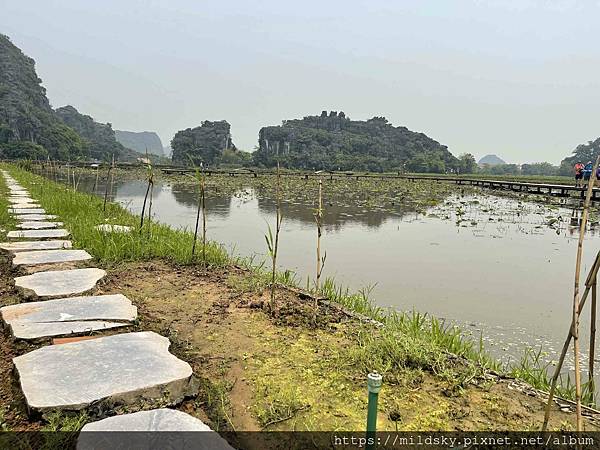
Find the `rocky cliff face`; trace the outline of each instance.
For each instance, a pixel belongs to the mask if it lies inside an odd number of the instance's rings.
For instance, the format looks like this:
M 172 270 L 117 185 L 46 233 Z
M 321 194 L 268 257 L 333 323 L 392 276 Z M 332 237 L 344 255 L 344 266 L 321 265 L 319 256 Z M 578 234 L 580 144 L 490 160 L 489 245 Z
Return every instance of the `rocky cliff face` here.
M 394 127 L 383 117 L 375 117 L 366 121 L 352 121 L 343 113 L 323 111 L 320 116 L 308 116 L 301 119 L 283 121 L 282 125 L 261 128 L 259 135 L 259 148 L 254 155 L 254 162 L 258 165 L 270 167 L 275 166 L 278 159 L 285 167 L 306 169 L 345 170 L 368 170 L 372 171 L 405 170 L 421 172 L 443 172 L 455 169 L 458 162 L 446 147 L 422 133 L 413 132 L 404 127 Z
M 54 159 L 64 159 L 86 155 L 84 145 L 77 133 L 61 121 L 53 111 L 46 96 L 46 91 L 36 73 L 34 60 L 26 56 L 10 40 L 7 36 L 0 34 L 0 155 L 5 157 L 44 158 L 48 155 Z
M 153 154 L 159 156 L 164 156 L 163 149 L 163 145 L 159 136 L 154 132 L 145 131 L 143 132 L 136 132 L 119 130 L 115 130 L 115 134 L 116 140 L 124 146 L 139 153 L 145 154 L 147 150 L 149 154 Z
M 171 142 L 171 146 L 173 150 L 172 159 L 175 164 L 190 165 L 192 161 L 196 165 L 200 165 L 200 163 L 211 165 L 217 164 L 226 149 L 231 150 L 237 150 L 231 139 L 230 129 L 230 125 L 226 120 L 221 121 L 204 121 L 200 126 L 179 131 L 175 135 Z

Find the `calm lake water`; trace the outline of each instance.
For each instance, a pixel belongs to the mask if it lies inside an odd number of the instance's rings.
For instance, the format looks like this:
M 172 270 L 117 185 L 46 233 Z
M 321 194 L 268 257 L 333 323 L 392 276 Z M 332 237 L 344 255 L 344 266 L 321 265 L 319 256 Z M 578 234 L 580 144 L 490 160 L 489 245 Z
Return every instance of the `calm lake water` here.
M 570 324 L 574 270 L 578 230 L 568 225 L 572 210 L 490 195 L 487 191 L 477 195 L 448 197 L 445 202 L 424 214 L 375 211 L 349 207 L 325 209 L 322 247 L 327 253 L 324 274 L 355 290 L 371 285 L 371 297 L 381 306 L 425 312 L 462 324 L 478 339 L 481 332 L 488 350 L 504 361 L 518 357 L 525 347 L 543 347 L 549 360 L 556 359 Z M 275 224 L 275 206 L 272 199 L 262 198 L 249 187 L 231 195 L 214 196 L 207 200 L 208 238 L 224 244 L 229 251 L 242 256 L 256 255 L 257 260 L 264 260 L 266 248 L 264 236 L 268 223 Z M 281 267 L 295 271 L 302 280 L 314 276 L 316 231 L 312 204 L 284 203 L 279 263 Z M 177 227 L 194 228 L 197 196 L 192 186 L 181 184 L 155 184 L 153 210 L 156 220 Z M 146 186 L 144 181 L 115 181 L 114 199 L 135 213 L 140 213 Z M 586 236 L 583 269 L 585 275 L 593 262 L 600 240 L 597 233 L 593 231 Z M 80 189 L 90 191 L 94 182 L 81 182 Z M 589 321 L 583 320 L 583 325 L 587 331 Z

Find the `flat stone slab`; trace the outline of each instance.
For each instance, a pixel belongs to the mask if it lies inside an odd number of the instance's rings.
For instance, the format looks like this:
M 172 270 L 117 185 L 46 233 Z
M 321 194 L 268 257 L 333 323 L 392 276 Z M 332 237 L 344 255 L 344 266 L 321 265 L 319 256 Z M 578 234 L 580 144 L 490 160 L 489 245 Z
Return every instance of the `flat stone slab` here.
M 26 209 L 40 208 L 42 206 L 39 204 L 35 203 L 18 203 L 16 204 L 12 204 L 11 206 L 13 210 Z
M 91 289 L 95 286 L 98 281 L 106 275 L 105 270 L 94 268 L 88 268 L 84 269 L 80 269 L 40 272 L 30 275 L 15 277 L 15 285 L 20 288 L 31 291 L 38 296 L 64 296 L 82 293 Z
M 137 309 L 128 298 L 121 294 L 112 294 L 108 295 L 70 297 L 44 301 L 23 303 L 0 308 L 0 315 L 3 321 L 9 325 L 19 322 L 44 323 L 70 321 L 106 320 L 131 322 L 137 318 Z
M 17 220 L 24 221 L 42 221 L 53 220 L 57 218 L 57 216 L 56 215 L 46 214 L 17 214 L 14 216 Z
M 73 321 L 71 322 L 58 322 L 48 323 L 26 322 L 17 322 L 11 325 L 11 333 L 15 339 L 28 340 L 33 340 L 47 338 L 56 336 L 75 335 L 83 333 L 89 333 L 95 331 L 99 331 L 128 326 L 131 324 L 124 323 L 101 321 Z
M 133 449 L 168 448 L 203 450 L 234 450 L 218 433 L 213 431 L 199 419 L 180 411 L 166 408 L 152 410 L 114 416 L 99 421 L 88 423 L 82 428 L 77 441 L 77 450 L 94 450 L 102 448 L 129 448 Z
M 81 410 L 93 403 L 102 402 L 110 404 L 131 404 L 156 400 L 170 404 L 181 400 L 187 392 L 192 371 L 190 365 L 169 353 L 170 340 L 153 332 L 138 332 L 121 334 L 59 345 L 43 347 L 12 359 L 29 409 L 42 412 L 50 410 Z
M 10 231 L 7 235 L 7 239 L 19 239 L 26 238 L 37 239 L 58 238 L 65 237 L 69 236 L 69 232 L 64 229 L 50 229 L 48 230 L 32 230 Z
M 9 203 L 14 204 L 26 204 L 37 203 L 37 200 L 35 200 L 29 197 L 20 197 L 18 196 L 14 197 L 12 196 L 8 198 Z
M 24 229 L 43 229 L 56 228 L 63 225 L 63 223 L 59 222 L 37 221 L 26 221 L 20 223 L 16 225 L 17 228 Z
M 44 214 L 47 212 L 42 208 L 27 208 L 19 209 L 9 208 L 9 213 L 14 214 Z
M 109 233 L 127 233 L 132 231 L 134 227 L 128 226 L 119 225 L 107 224 L 102 224 L 97 226 L 94 228 L 102 232 Z
M 10 195 L 15 196 L 28 196 L 30 195 L 28 191 L 24 190 L 16 189 L 10 189 Z
M 45 250 L 68 249 L 72 248 L 72 244 L 71 241 L 65 240 L 48 240 L 44 241 L 28 241 L 6 242 L 0 243 L 0 249 L 6 251 L 13 253 L 36 250 Z
M 12 262 L 13 266 L 26 265 L 51 264 L 78 261 L 83 261 L 91 259 L 92 257 L 86 250 L 69 250 L 57 249 L 55 250 L 47 250 L 25 251 L 16 254 Z
M 190 415 L 180 411 L 165 408 L 143 411 L 134 413 L 115 416 L 98 421 L 89 423 L 82 428 L 81 432 L 92 431 L 130 431 L 134 432 L 141 431 L 212 431 L 209 427 L 200 420 Z

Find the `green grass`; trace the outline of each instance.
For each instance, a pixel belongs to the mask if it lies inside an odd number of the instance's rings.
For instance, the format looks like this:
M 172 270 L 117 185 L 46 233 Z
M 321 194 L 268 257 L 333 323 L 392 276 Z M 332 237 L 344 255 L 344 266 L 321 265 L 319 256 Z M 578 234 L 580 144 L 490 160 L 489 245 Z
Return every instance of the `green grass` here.
M 0 240 L 4 241 L 6 237 L 7 232 L 14 228 L 15 223 L 16 225 L 16 220 L 9 214 L 8 209 L 10 206 L 7 198 L 8 194 L 8 189 L 4 177 L 0 175 Z
M 74 246 L 88 250 L 98 261 L 110 264 L 126 261 L 140 261 L 158 258 L 180 264 L 194 264 L 200 262 L 202 252 L 198 250 L 192 258 L 193 233 L 184 229 L 175 230 L 166 225 L 155 222 L 145 222 L 144 228 L 140 230 L 140 219 L 116 203 L 107 203 L 106 211 L 103 211 L 103 199 L 93 195 L 75 191 L 71 188 L 25 171 L 11 167 L 10 171 L 14 178 L 28 188 L 33 198 L 37 199 L 49 214 L 56 214 L 71 233 Z M 225 266 L 231 261 L 227 253 L 219 244 L 208 242 L 206 252 L 207 263 L 211 266 Z M 126 233 L 104 233 L 94 228 L 102 224 L 115 224 L 133 227 L 133 231 Z

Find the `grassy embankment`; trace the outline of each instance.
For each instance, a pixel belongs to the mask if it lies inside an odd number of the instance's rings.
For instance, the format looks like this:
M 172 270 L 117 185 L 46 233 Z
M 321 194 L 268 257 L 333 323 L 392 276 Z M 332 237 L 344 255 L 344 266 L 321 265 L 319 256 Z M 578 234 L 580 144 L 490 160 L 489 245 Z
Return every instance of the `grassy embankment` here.
M 454 401 L 468 402 L 477 394 L 477 407 L 489 416 L 491 408 L 503 416 L 487 424 L 469 423 L 473 429 L 509 428 L 518 429 L 524 425 L 498 409 L 499 395 L 489 395 L 493 382 L 481 378 L 486 369 L 497 367 L 480 346 L 465 338 L 457 327 L 444 327 L 437 319 L 417 314 L 387 312 L 373 305 L 365 292 L 350 293 L 329 280 L 324 283 L 322 293 L 338 304 L 381 322 L 383 326 L 352 324 L 329 324 L 327 329 L 307 330 L 301 327 L 292 330 L 275 326 L 267 316 L 253 314 L 246 327 L 264 350 L 257 358 L 261 364 L 247 362 L 244 355 L 245 375 L 253 389 L 251 410 L 254 420 L 262 427 L 285 426 L 286 421 L 295 415 L 302 416 L 304 429 L 361 429 L 365 407 L 364 382 L 366 373 L 374 369 L 383 374 L 386 386 L 382 411 L 388 415 L 381 420 L 382 429 L 453 429 L 457 413 Z M 57 214 L 71 232 L 75 246 L 85 248 L 95 256 L 97 263 L 106 267 L 124 266 L 123 277 L 127 277 L 127 263 L 162 261 L 175 266 L 198 266 L 201 252 L 191 258 L 192 233 L 184 230 L 175 230 L 157 223 L 148 224 L 139 232 L 139 219 L 118 205 L 109 203 L 104 214 L 102 199 L 82 193 L 11 166 L 10 171 L 50 213 Z M 267 287 L 268 279 L 264 273 L 245 264 L 247 271 L 226 276 L 226 284 L 239 293 L 259 292 Z M 206 385 L 206 389 L 216 394 L 204 402 L 213 410 L 211 419 L 230 425 L 226 396 L 234 385 Z M 247 261 L 231 259 L 219 245 L 210 243 L 206 261 L 214 272 Z M 95 224 L 111 223 L 136 227 L 135 232 L 123 234 L 103 234 L 94 229 Z M 308 411 L 303 406 L 325 400 L 331 412 L 329 417 L 316 410 Z M 537 367 L 519 373 L 523 378 L 535 381 L 540 377 Z M 424 400 L 423 410 L 413 418 L 408 411 L 415 412 L 415 399 Z M 474 381 L 489 394 L 479 395 L 471 389 Z M 433 391 L 426 402 L 418 392 L 426 392 L 428 388 Z M 280 282 L 291 282 L 289 275 L 281 274 Z M 162 298 L 161 312 L 167 307 Z M 398 413 L 405 418 L 399 425 Z M 324 359 L 314 356 L 326 352 Z M 149 286 L 149 290 L 156 291 L 158 286 Z M 450 353 L 465 358 L 457 360 Z

